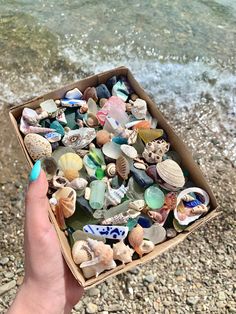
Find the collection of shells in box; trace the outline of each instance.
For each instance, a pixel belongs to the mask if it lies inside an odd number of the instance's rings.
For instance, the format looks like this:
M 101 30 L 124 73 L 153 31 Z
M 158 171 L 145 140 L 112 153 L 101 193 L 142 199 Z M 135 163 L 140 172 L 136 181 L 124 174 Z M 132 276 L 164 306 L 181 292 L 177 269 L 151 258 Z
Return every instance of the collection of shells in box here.
M 135 94 L 125 77 L 113 77 L 106 82 L 95 87 L 88 87 L 83 93 L 77 88 L 67 91 L 63 99 L 43 101 L 36 110 L 24 108 L 20 122 L 20 130 L 24 135 L 24 144 L 33 161 L 40 159 L 49 183 L 48 196 L 59 227 L 65 232 L 71 247 L 73 260 L 81 269 L 86 279 L 97 276 L 104 271 L 112 269 L 119 265 L 128 263 L 152 251 L 157 244 L 174 237 L 192 222 L 209 210 L 209 197 L 205 191 L 193 185 L 186 170 L 181 165 L 181 158 L 171 147 L 166 133 L 158 125 L 158 121 L 151 116 L 147 109 L 147 103 Z

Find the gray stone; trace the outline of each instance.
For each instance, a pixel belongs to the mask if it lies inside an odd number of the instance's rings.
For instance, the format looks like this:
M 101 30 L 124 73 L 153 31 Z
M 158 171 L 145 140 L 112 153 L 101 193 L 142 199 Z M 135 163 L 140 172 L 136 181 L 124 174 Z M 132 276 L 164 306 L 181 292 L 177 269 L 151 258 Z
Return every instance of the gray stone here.
M 197 304 L 199 300 L 198 297 L 188 297 L 186 301 L 187 304 L 191 306 L 193 306 Z
M 150 283 L 153 283 L 155 281 L 155 277 L 151 274 L 146 276 L 145 276 L 144 280 Z
M 113 304 L 109 306 L 108 309 L 109 312 L 113 312 L 122 311 L 123 308 L 122 304 Z
M 4 272 L 4 276 L 9 279 L 13 278 L 14 277 L 14 273 L 12 272 Z
M 92 303 L 88 303 L 86 309 L 86 313 L 91 314 L 99 312 L 98 311 L 98 306 L 96 304 Z
M 97 288 L 92 288 L 88 290 L 88 294 L 90 297 L 97 296 L 100 294 L 100 290 Z
M 5 293 L 10 290 L 16 286 L 16 281 L 14 280 L 11 281 L 1 286 L 0 287 L 0 295 L 4 294 Z
M 0 265 L 4 265 L 3 266 L 7 264 L 8 264 L 9 260 L 9 258 L 8 257 L 4 257 L 0 259 Z
M 218 297 L 220 301 L 224 301 L 226 298 L 224 291 L 220 291 L 218 295 Z

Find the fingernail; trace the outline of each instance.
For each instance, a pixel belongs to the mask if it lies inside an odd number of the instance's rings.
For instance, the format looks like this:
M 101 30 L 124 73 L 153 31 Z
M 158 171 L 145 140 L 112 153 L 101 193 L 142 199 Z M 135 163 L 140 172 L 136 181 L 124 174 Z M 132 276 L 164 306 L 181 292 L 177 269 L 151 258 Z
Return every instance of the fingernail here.
M 39 159 L 34 165 L 30 173 L 29 177 L 29 181 L 31 182 L 37 180 L 40 174 L 41 168 L 41 162 Z

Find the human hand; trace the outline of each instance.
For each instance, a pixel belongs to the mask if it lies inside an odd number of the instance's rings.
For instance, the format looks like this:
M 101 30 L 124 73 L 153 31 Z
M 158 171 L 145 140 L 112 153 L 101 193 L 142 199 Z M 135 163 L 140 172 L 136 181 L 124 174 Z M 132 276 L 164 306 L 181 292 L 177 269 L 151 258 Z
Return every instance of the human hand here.
M 30 176 L 31 180 L 26 196 L 25 231 L 24 243 L 25 259 L 25 276 L 24 281 L 17 296 L 7 314 L 22 313 L 48 313 L 70 313 L 73 307 L 80 299 L 83 293 L 83 289 L 75 279 L 66 265 L 61 253 L 58 239 L 55 230 L 48 217 L 48 211 L 49 205 L 47 197 L 48 184 L 45 173 L 40 169 L 40 162 L 37 162 L 33 168 Z

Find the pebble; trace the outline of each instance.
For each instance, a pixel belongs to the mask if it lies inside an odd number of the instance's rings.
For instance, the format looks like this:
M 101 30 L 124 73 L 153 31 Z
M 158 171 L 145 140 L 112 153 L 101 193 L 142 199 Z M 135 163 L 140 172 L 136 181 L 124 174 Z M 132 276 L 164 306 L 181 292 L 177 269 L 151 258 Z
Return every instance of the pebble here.
M 4 266 L 4 265 L 8 264 L 9 260 L 9 258 L 8 257 L 4 257 L 0 259 L 0 265 Z
M 220 301 L 224 301 L 226 298 L 224 291 L 220 291 L 218 295 L 218 297 Z
M 14 277 L 14 273 L 12 272 L 5 272 L 4 275 L 6 278 L 10 279 Z
M 198 297 L 189 297 L 186 299 L 186 303 L 191 306 L 193 306 L 197 304 L 199 300 Z
M 0 287 L 0 295 L 2 295 L 16 286 L 16 281 L 14 280 L 11 281 L 1 286 Z
M 86 309 L 86 313 L 91 314 L 99 312 L 98 311 L 98 306 L 96 304 L 92 303 L 88 303 Z
M 89 292 L 87 292 L 90 297 L 97 296 L 100 294 L 100 290 L 97 288 L 92 288 L 87 291 Z
M 150 274 L 150 275 L 145 276 L 144 280 L 150 283 L 153 283 L 155 281 L 155 277 L 154 276 Z

